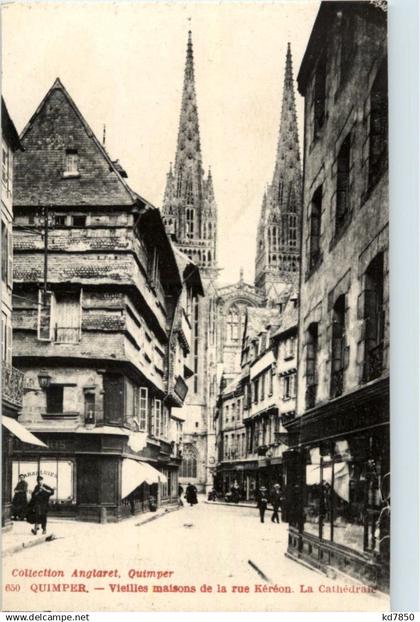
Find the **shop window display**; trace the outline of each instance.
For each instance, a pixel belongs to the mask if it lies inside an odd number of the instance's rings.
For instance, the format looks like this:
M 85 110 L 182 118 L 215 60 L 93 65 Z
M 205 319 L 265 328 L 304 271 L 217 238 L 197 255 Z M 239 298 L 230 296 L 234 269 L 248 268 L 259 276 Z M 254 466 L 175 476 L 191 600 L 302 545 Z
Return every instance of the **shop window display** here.
M 368 438 L 356 437 L 325 442 L 308 450 L 306 469 L 306 492 L 304 506 L 304 532 L 361 552 L 379 551 L 379 546 L 386 536 L 382 518 L 389 507 L 389 496 L 387 491 L 389 475 L 387 443 L 379 435 Z
M 75 503 L 74 484 L 74 463 L 70 460 L 41 459 L 40 461 L 13 461 L 12 489 L 13 491 L 21 474 L 25 475 L 25 480 L 28 485 L 28 492 L 31 494 L 37 483 L 36 479 L 39 473 L 44 479 L 44 483 L 54 489 L 54 493 L 50 498 L 50 503 L 61 504 L 70 504 Z

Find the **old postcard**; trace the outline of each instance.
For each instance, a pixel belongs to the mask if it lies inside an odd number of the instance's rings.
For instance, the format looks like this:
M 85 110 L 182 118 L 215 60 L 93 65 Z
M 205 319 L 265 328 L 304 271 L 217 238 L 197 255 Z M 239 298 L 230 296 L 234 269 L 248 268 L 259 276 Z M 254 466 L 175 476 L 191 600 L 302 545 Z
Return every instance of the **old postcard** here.
M 387 3 L 381 1 L 166 3 L 159 2 L 7 3 L 2 8 L 3 65 L 2 100 L 2 609 L 10 611 L 328 611 L 385 611 L 389 609 L 390 541 Z

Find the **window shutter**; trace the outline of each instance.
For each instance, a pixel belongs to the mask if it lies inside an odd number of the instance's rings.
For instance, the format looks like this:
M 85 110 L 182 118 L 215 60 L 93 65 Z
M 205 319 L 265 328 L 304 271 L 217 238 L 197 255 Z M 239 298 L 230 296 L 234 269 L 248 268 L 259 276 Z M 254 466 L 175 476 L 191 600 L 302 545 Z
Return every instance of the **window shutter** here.
M 38 339 L 43 340 L 51 340 L 52 336 L 52 311 L 53 297 L 52 292 L 47 292 L 45 296 L 43 290 L 39 290 L 38 303 Z
M 7 330 L 6 349 L 6 359 L 7 363 L 11 364 L 12 362 L 12 326 L 9 319 L 6 330 Z
M 7 242 L 8 246 L 7 250 L 8 254 L 7 277 L 7 282 L 10 287 L 12 287 L 13 281 L 13 235 L 12 230 L 10 227 L 8 230 L 8 240 Z

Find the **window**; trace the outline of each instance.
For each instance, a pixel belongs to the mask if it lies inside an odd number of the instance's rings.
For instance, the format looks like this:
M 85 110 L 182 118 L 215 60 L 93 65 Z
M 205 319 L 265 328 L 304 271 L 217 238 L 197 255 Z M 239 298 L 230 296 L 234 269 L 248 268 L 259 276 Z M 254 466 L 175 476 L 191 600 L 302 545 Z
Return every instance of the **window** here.
M 47 414 L 52 414 L 63 413 L 63 405 L 64 389 L 63 385 L 56 385 L 52 384 L 47 387 L 46 392 L 46 410 Z
M 345 321 L 346 317 L 345 302 L 345 295 L 341 295 L 337 300 L 334 306 L 333 311 L 332 338 L 331 383 L 331 397 L 338 397 L 343 393 L 344 385 L 344 374 L 346 350 L 346 346 Z
M 54 218 L 54 222 L 55 226 L 65 226 L 67 223 L 67 216 L 63 214 L 55 214 Z
M 197 477 L 197 449 L 191 444 L 187 443 L 183 445 L 183 458 L 181 463 L 179 476 L 183 478 L 191 479 Z
M 317 368 L 318 346 L 318 323 L 313 322 L 309 326 L 306 335 L 306 386 L 307 384 L 306 393 L 306 408 L 312 408 L 315 406 L 317 385 Z
M 257 404 L 259 395 L 258 396 L 259 388 L 259 380 L 258 378 L 254 380 L 253 379 L 254 393 L 254 403 Z
M 382 63 L 372 87 L 371 94 L 370 122 L 369 139 L 369 171 L 368 180 L 369 188 L 372 188 L 377 182 L 386 168 L 387 164 L 388 150 L 388 89 L 387 66 L 387 58 Z
M 51 318 L 53 302 L 53 295 L 51 291 L 44 292 L 43 290 L 39 290 L 38 315 L 38 340 L 46 340 L 50 341 L 52 338 L 52 328 L 53 326 Z
M 294 357 L 295 353 L 295 337 L 290 337 L 286 340 L 285 345 L 285 360 L 291 359 Z
M 155 398 L 154 403 L 154 430 L 152 433 L 153 436 L 159 437 L 161 434 L 161 420 L 162 408 L 162 404 L 161 400 Z
M 9 236 L 9 232 L 6 223 L 2 221 L 1 224 L 1 261 L 2 259 L 1 268 L 2 282 L 7 282 L 8 278 L 8 256 Z
M 240 324 L 239 313 L 238 308 L 234 304 L 229 310 L 228 314 L 227 323 L 227 334 L 228 342 L 238 342 L 240 337 L 239 332 L 239 328 Z
M 271 368 L 268 372 L 268 396 L 272 396 L 273 394 L 273 382 L 274 372 Z
M 296 372 L 288 375 L 284 376 L 283 381 L 283 399 L 291 399 L 296 397 Z
M 289 237 L 288 241 L 290 247 L 295 248 L 297 245 L 297 218 L 295 214 L 290 214 L 288 218 L 288 229 Z
M 67 177 L 75 176 L 79 176 L 79 160 L 78 151 L 75 149 L 66 149 L 65 166 L 65 170 L 63 175 Z
M 326 52 L 324 48 L 318 61 L 315 72 L 314 89 L 314 138 L 317 138 L 324 123 L 325 117 L 326 95 Z
M 182 191 L 182 170 L 180 170 L 178 174 L 177 183 L 177 192 L 176 192 L 178 199 L 181 195 Z
M 192 208 L 187 208 L 186 211 L 186 234 L 187 238 L 192 239 L 194 236 L 194 209 Z
M 225 423 L 227 424 L 229 421 L 229 406 L 230 405 L 226 404 L 225 409 Z
M 151 283 L 155 286 L 157 285 L 160 279 L 159 268 L 159 253 L 157 247 L 153 247 L 150 252 L 149 257 L 149 276 Z
M 236 415 L 236 406 L 235 402 L 233 402 L 231 408 L 232 423 L 236 422 L 235 421 Z
M 25 476 L 25 481 L 27 482 L 29 490 L 33 490 L 37 484 L 36 479 L 39 473 L 44 479 L 44 483 L 54 489 L 54 493 L 50 498 L 50 503 L 67 504 L 74 504 L 76 501 L 75 493 L 76 489 L 75 482 L 74 461 L 67 459 L 56 459 L 52 457 L 49 458 L 31 461 L 21 460 L 14 460 L 12 468 L 12 489 L 14 489 L 21 474 Z M 91 473 L 90 481 L 95 482 L 94 478 Z
M 2 312 L 1 338 L 2 346 L 2 361 L 11 364 L 12 360 L 12 328 L 11 319 L 6 313 Z
M 3 141 L 2 150 L 2 183 L 7 192 L 10 192 L 12 187 L 12 165 L 13 165 L 11 153 L 9 146 Z
M 265 398 L 265 374 L 262 374 L 260 378 L 260 387 L 261 391 L 260 395 L 260 399 L 262 402 Z
M 319 186 L 313 196 L 311 204 L 310 221 L 310 230 L 309 253 L 309 269 L 312 270 L 319 263 L 321 254 L 320 249 L 321 222 L 322 200 L 322 186 Z
M 72 225 L 76 227 L 85 227 L 86 225 L 86 216 L 84 215 L 75 215 L 71 217 L 72 223 Z
M 57 292 L 54 296 L 53 314 L 54 324 L 54 339 L 56 343 L 76 343 L 80 341 L 81 311 L 80 296 L 80 292 Z
M 145 387 L 139 387 L 139 400 L 138 404 L 139 408 L 138 415 L 138 423 L 140 431 L 146 431 L 147 420 L 148 410 L 148 389 Z
M 340 231 L 347 222 L 350 209 L 350 134 L 348 134 L 342 144 L 338 155 L 337 162 L 336 202 L 336 215 L 335 219 L 336 227 L 336 234 Z
M 85 391 L 84 396 L 84 408 L 85 424 L 91 424 L 95 423 L 95 393 L 92 391 Z
M 384 336 L 385 315 L 384 298 L 384 258 L 383 253 L 379 253 L 370 263 L 365 276 L 366 289 L 364 292 L 364 307 L 363 311 L 364 327 L 364 344 L 365 348 L 364 357 L 364 371 L 363 375 L 365 381 L 373 380 L 381 375 L 383 368 Z
M 193 186 L 191 178 L 188 178 L 186 182 L 186 203 L 190 205 L 194 204 L 193 203 Z

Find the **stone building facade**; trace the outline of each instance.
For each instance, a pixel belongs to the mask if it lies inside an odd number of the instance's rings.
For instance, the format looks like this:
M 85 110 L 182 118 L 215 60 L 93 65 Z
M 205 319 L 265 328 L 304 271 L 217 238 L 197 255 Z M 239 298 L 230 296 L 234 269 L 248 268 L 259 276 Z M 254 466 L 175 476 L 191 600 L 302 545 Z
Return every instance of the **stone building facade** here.
M 388 144 L 387 41 L 386 13 L 372 3 L 344 2 L 322 2 L 298 75 L 299 92 L 305 97 L 305 147 L 303 240 L 299 327 L 299 364 L 297 417 L 288 424 L 290 449 L 287 459 L 289 526 L 288 555 L 322 569 L 332 566 L 386 590 L 389 575 L 389 309 L 387 148 Z
M 31 449 L 16 442 L 14 450 L 13 478 L 24 472 L 30 487 L 39 471 L 55 491 L 51 501 L 52 512 L 85 520 L 113 521 L 176 499 L 181 451 L 182 418 L 175 413 L 181 410 L 188 390 L 186 379 L 191 372 L 191 313 L 202 290 L 197 267 L 187 257 L 177 257 L 165 230 L 159 211 L 129 188 L 123 168 L 110 158 L 58 78 L 24 129 L 21 139 L 24 149 L 15 162 L 14 288 L 14 363 L 25 375 L 25 389 L 20 422 L 46 442 L 47 448 Z
M 17 419 L 22 407 L 23 391 L 23 373 L 12 365 L 13 340 L 12 327 L 13 256 L 13 165 L 15 153 L 22 148 L 16 129 L 2 97 L 1 122 L 2 154 L 1 187 L 1 299 L 2 315 L 1 334 L 2 354 L 1 359 L 2 421 L 2 527 L 10 528 L 12 493 L 12 454 L 14 438 L 19 438 L 21 442 L 33 445 L 43 445 L 43 443 L 19 424 Z

